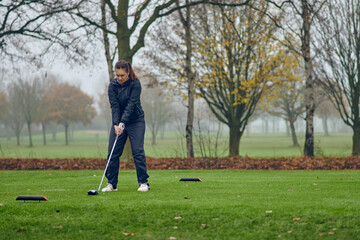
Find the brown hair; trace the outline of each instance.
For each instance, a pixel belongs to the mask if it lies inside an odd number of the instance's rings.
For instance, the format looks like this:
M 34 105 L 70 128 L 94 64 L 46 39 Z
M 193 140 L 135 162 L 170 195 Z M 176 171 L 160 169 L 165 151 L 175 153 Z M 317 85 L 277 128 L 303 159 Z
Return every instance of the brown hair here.
M 118 61 L 115 65 L 115 68 L 118 69 L 125 69 L 126 71 L 129 75 L 129 79 L 134 81 L 135 80 L 137 79 L 137 76 L 136 76 L 132 67 L 130 63 L 124 60 L 122 60 Z

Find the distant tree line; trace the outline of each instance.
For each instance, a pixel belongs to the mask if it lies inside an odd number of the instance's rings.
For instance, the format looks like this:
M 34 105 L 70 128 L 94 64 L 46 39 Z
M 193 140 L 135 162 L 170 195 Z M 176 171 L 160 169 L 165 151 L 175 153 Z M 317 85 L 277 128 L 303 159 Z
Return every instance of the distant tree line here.
M 33 147 L 32 134 L 32 124 L 41 125 L 43 134 L 43 144 L 47 145 L 46 136 L 46 128 L 50 123 L 54 123 L 63 125 L 65 129 L 65 144 L 68 145 L 69 141 L 68 137 L 70 124 L 80 122 L 84 124 L 90 124 L 96 114 L 96 110 L 92 105 L 94 102 L 92 98 L 82 91 L 79 87 L 73 86 L 67 83 L 61 83 L 56 80 L 55 76 L 39 76 L 26 80 L 22 77 L 20 77 L 9 84 L 4 92 L 0 92 L 1 103 L 0 108 L 1 123 L 14 131 L 17 141 L 17 145 L 20 145 L 20 134 L 25 124 L 28 130 L 29 146 Z

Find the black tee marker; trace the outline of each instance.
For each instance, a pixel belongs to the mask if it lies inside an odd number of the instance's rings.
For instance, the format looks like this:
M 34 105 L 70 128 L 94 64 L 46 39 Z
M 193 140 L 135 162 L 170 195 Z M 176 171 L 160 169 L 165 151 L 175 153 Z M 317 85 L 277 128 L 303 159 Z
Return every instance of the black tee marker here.
M 180 181 L 203 181 L 199 178 L 181 178 Z

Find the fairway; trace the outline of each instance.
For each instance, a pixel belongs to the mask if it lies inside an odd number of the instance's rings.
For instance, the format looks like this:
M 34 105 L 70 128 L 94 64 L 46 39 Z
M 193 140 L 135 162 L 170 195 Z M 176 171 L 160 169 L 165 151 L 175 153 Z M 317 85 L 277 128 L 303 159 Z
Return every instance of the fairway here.
M 178 171 L 149 170 L 151 191 L 144 193 L 137 193 L 136 171 L 120 171 L 118 191 L 94 196 L 87 196 L 87 190 L 97 189 L 103 171 L 0 171 L 0 239 L 7 239 L 360 239 L 359 223 L 360 219 L 360 171 L 249 171 L 231 170 L 193 171 L 188 170 Z M 18 195 L 46 195 L 48 202 L 25 202 L 14 201 Z M 178 182 L 181 177 L 200 177 L 204 182 Z
M 7 139 L 0 137 L 0 157 L 5 158 L 37 158 L 41 159 L 70 158 L 106 158 L 108 146 L 108 136 L 106 131 L 97 132 L 85 131 L 80 131 L 75 131 L 73 139 L 67 147 L 64 143 L 64 132 L 58 132 L 56 141 L 52 141 L 50 135 L 48 135 L 48 141 L 45 147 L 42 142 L 42 135 L 39 133 L 33 136 L 34 147 L 28 147 L 28 140 L 26 137 L 22 138 L 21 146 L 16 146 L 16 138 Z M 298 136 L 300 147 L 292 146 L 291 138 L 283 134 L 254 134 L 243 136 L 240 143 L 240 155 L 261 158 L 295 157 L 303 155 L 303 136 Z M 175 132 L 165 132 L 164 138 L 158 137 L 156 146 L 151 144 L 151 135 L 147 132 L 145 136 L 145 140 L 144 147 L 146 156 L 157 158 L 186 157 L 186 147 L 185 138 Z M 326 137 L 319 133 L 315 133 L 315 141 L 314 152 L 316 157 L 327 156 L 333 156 L 342 157 L 351 155 L 352 143 L 352 136 L 348 133 L 331 133 L 330 137 Z M 228 156 L 228 134 L 224 134 L 218 140 L 218 144 L 216 148 L 213 136 L 207 136 L 212 141 L 202 143 L 203 149 L 200 148 L 200 144 L 195 137 L 194 142 L 194 152 L 196 157 L 224 157 Z

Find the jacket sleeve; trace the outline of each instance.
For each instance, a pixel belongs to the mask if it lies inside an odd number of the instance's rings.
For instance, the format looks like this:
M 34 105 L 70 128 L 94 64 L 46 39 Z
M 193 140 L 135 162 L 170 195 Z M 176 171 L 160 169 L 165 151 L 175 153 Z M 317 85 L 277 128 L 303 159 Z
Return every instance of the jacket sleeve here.
M 124 110 L 124 112 L 121 118 L 121 121 L 119 121 L 126 124 L 129 122 L 130 118 L 133 113 L 136 106 L 140 101 L 141 89 L 141 85 L 139 80 L 135 80 L 133 83 L 132 89 L 130 89 L 130 95 L 128 103 Z
M 116 90 L 112 83 L 110 83 L 108 89 L 108 93 L 109 101 L 111 109 L 112 115 L 112 124 L 114 125 L 118 125 L 120 122 L 120 108 Z

